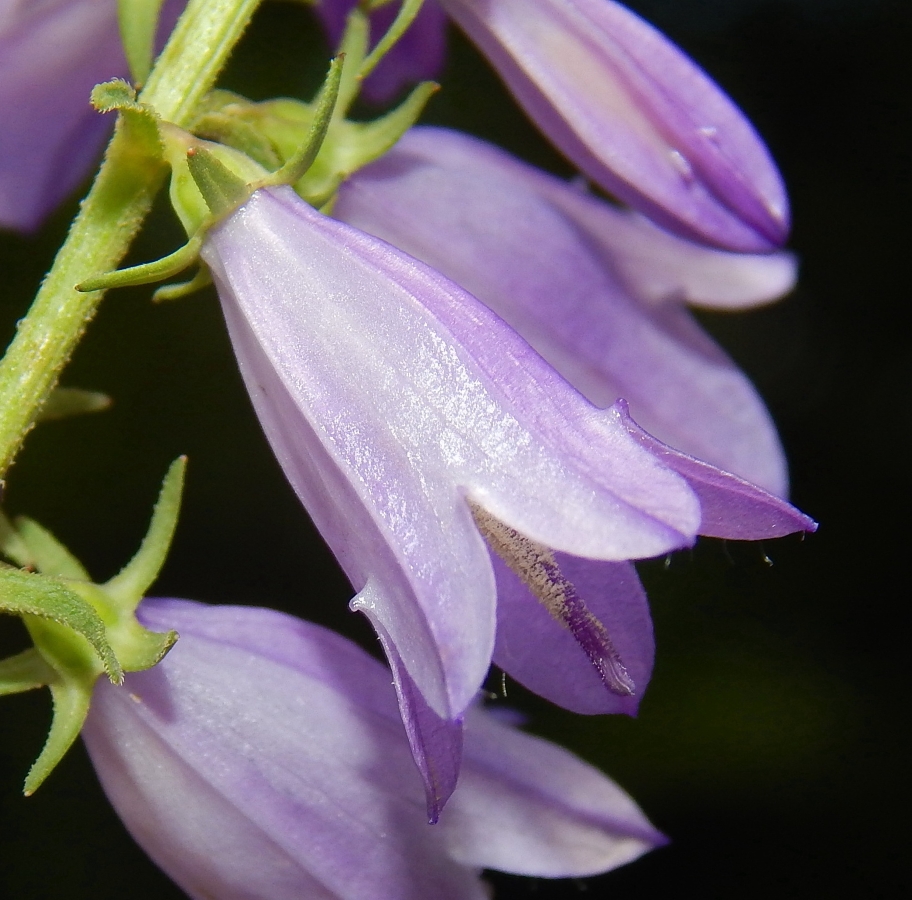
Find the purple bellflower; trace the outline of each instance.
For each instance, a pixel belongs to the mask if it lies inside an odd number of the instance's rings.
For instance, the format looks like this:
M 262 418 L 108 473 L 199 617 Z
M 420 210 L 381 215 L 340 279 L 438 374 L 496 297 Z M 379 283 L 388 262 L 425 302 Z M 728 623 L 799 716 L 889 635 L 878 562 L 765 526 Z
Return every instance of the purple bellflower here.
M 520 162 L 498 148 L 458 132 L 434 128 L 411 129 L 391 152 L 344 183 L 333 211 L 334 216 L 401 248 L 451 278 L 501 316 L 592 403 L 606 408 L 623 396 L 629 403 L 639 424 L 664 442 L 784 497 L 787 487 L 785 458 L 769 415 L 750 382 L 682 307 L 682 300 L 718 308 L 738 308 L 775 299 L 794 285 L 796 265 L 791 254 L 737 255 L 694 244 L 664 232 L 639 215 L 613 207 L 578 188 Z
M 633 860 L 664 841 L 629 796 L 606 777 L 556 745 L 523 734 L 478 707 L 467 714 L 465 758 L 460 785 L 438 825 L 427 825 L 421 786 L 398 715 L 388 670 L 355 645 L 318 626 L 266 609 L 206 605 L 173 599 L 148 599 L 139 612 L 148 627 L 177 627 L 182 637 L 163 662 L 151 671 L 131 674 L 123 687 L 98 682 L 83 736 L 105 792 L 136 841 L 191 898 L 231 900 L 485 900 L 489 895 L 479 876 L 483 867 L 542 877 L 582 876 L 603 872 Z
M 387 651 L 416 760 L 426 781 L 432 817 L 454 788 L 459 766 L 461 716 L 473 701 L 493 658 L 515 678 L 566 707 L 588 712 L 633 711 L 650 673 L 653 642 L 645 596 L 627 560 L 654 556 L 692 543 L 697 533 L 751 539 L 810 529 L 813 524 L 785 503 L 735 478 L 657 443 L 631 422 L 622 403 L 603 411 L 590 404 L 501 319 L 455 283 L 383 241 L 317 213 L 289 189 L 263 189 L 208 233 L 201 253 L 215 280 L 239 364 L 264 430 L 287 476 L 358 592 L 352 607 L 368 615 Z
M 614 0 L 426 0 L 425 7 L 438 2 L 482 51 L 523 108 L 547 137 L 592 181 L 668 229 L 703 242 L 738 251 L 765 252 L 784 244 L 790 225 L 787 195 L 778 172 L 761 139 L 737 107 L 687 55 L 641 18 Z M 438 66 L 436 59 L 420 60 L 400 46 L 383 62 L 403 81 L 410 77 L 435 77 Z M 322 0 L 321 15 L 327 24 L 351 6 L 350 0 Z M 429 15 L 420 33 L 425 41 L 434 26 Z
M 119 33 L 116 0 L 0 0 L 0 226 L 28 232 L 37 229 L 45 217 L 86 177 L 113 125 L 108 117 L 102 117 L 89 105 L 92 88 L 100 82 L 129 75 Z M 163 32 L 171 29 L 184 0 L 170 0 L 164 6 L 162 16 Z

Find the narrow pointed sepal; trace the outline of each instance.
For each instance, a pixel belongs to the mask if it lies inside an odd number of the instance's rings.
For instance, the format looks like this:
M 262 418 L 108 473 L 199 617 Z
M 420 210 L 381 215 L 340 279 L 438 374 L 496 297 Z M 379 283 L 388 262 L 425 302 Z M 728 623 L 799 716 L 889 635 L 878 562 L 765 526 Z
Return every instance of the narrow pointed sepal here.
M 18 654 L 0 661 L 0 695 L 19 693 L 42 687 L 50 683 L 54 677 L 54 672 L 43 659 L 35 648 L 30 648 Z
M 2 568 L 0 572 L 0 612 L 16 615 L 33 617 L 38 620 L 36 627 L 43 620 L 69 634 L 82 636 L 100 660 L 98 671 L 105 670 L 112 682 L 119 683 L 123 681 L 123 671 L 107 638 L 104 622 L 94 608 L 65 583 L 56 579 L 11 568 Z
M 126 566 L 103 586 L 104 592 L 118 604 L 122 610 L 132 612 L 157 577 L 165 561 L 177 525 L 180 509 L 187 458 L 180 457 L 171 464 L 163 482 L 147 532 L 138 551 Z
M 101 412 L 109 409 L 112 403 L 111 397 L 105 393 L 77 388 L 56 387 L 53 391 L 41 409 L 37 421 L 51 421 L 89 413 Z
M 72 745 L 79 735 L 88 713 L 93 688 L 94 680 L 88 682 L 84 679 L 73 679 L 60 676 L 49 684 L 53 702 L 53 718 L 49 735 L 40 755 L 29 771 L 24 786 L 24 794 L 30 797 L 46 779 Z
M 133 80 L 139 84 L 144 83 L 150 73 L 154 54 L 156 33 L 163 0 L 118 0 L 118 18 L 124 51 Z

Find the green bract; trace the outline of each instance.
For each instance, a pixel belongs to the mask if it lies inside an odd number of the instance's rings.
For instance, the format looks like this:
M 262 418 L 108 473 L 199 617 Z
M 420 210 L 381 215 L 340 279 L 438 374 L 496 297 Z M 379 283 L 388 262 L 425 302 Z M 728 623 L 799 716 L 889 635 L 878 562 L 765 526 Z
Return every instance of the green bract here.
M 95 681 L 102 673 L 118 684 L 124 681 L 124 673 L 150 668 L 163 658 L 177 639 L 176 632 L 156 633 L 145 629 L 135 618 L 134 612 L 164 563 L 176 527 L 186 459 L 180 457 L 168 471 L 146 535 L 136 555 L 118 574 L 103 585 L 93 584 L 82 564 L 48 531 L 31 519 L 19 519 L 15 525 L 0 519 L 0 552 L 21 568 L 0 567 L 0 611 L 21 616 L 35 647 L 0 662 L 0 694 L 16 693 L 47 685 L 51 691 L 54 709 L 52 726 L 45 747 L 26 778 L 25 791 L 29 795 L 45 780 L 78 735 L 87 714 Z

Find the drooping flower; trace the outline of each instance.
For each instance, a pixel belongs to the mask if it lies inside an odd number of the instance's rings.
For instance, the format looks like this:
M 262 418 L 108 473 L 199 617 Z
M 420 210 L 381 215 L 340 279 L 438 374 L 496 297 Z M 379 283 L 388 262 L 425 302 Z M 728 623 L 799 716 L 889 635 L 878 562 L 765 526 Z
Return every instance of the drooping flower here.
M 0 6 L 0 226 L 30 232 L 87 176 L 113 124 L 91 108 L 90 93 L 97 83 L 129 75 L 118 28 L 117 0 L 5 0 Z M 163 7 L 160 33 L 168 33 L 185 1 L 169 0 Z
M 791 254 L 738 255 L 709 248 L 669 235 L 639 215 L 618 209 L 561 180 L 514 159 L 498 148 L 459 132 L 436 128 L 411 129 L 388 155 L 352 176 L 342 187 L 332 215 L 405 250 L 462 286 L 502 317 L 590 401 L 605 408 L 621 397 L 629 402 L 638 423 L 664 442 L 784 497 L 787 489 L 786 463 L 776 431 L 752 384 L 682 308 L 683 301 L 718 308 L 741 308 L 775 299 L 794 285 L 796 265 Z
M 498 661 L 515 677 L 570 708 L 633 709 L 650 673 L 652 641 L 644 594 L 627 560 L 652 556 L 692 543 L 698 532 L 752 538 L 810 528 L 812 523 L 780 500 L 665 447 L 647 447 L 621 405 L 600 411 L 561 378 L 528 344 L 483 304 L 432 269 L 380 240 L 319 214 L 286 188 L 259 190 L 208 234 L 201 253 L 214 278 L 239 364 L 267 437 L 291 483 L 359 593 L 352 606 L 366 614 L 376 628 L 392 666 L 413 751 L 427 783 L 432 816 L 451 793 L 458 772 L 460 721 L 487 673 L 498 631 Z M 538 617 L 525 638 L 525 610 Z M 700 511 L 704 495 L 712 514 Z
M 467 715 L 465 762 L 459 787 L 438 825 L 426 823 L 421 785 L 400 723 L 388 670 L 350 642 L 318 626 L 266 609 L 203 605 L 171 598 L 145 600 L 139 612 L 148 627 L 177 627 L 182 638 L 156 669 L 131 675 L 123 688 L 99 683 L 83 734 L 104 790 L 135 839 L 190 897 L 247 900 L 484 900 L 488 895 L 479 877 L 482 867 L 544 877 L 582 876 L 614 869 L 664 842 L 632 800 L 609 779 L 560 748 L 517 731 L 479 708 Z
M 768 251 L 783 244 L 789 232 L 788 200 L 782 181 L 763 142 L 737 107 L 687 55 L 641 18 L 614 0 L 426 0 L 425 7 L 438 2 L 486 56 L 522 107 L 545 134 L 583 173 L 610 193 L 676 233 L 728 249 L 751 252 Z M 323 16 L 326 21 L 351 5 L 349 0 L 322 0 Z M 437 72 L 414 59 L 418 76 L 433 77 Z M 405 77 L 402 59 L 409 55 L 402 49 L 392 64 Z

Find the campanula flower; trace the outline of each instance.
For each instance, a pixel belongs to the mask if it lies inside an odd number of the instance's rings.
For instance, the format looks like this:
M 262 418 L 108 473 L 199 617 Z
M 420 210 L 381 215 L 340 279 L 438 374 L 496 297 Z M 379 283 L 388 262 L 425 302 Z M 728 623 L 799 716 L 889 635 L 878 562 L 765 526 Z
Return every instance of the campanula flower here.
M 582 172 L 609 192 L 672 231 L 736 251 L 766 251 L 783 244 L 789 230 L 788 202 L 781 179 L 762 141 L 737 107 L 696 64 L 657 30 L 614 0 L 442 0 L 441 5 L 485 54 L 523 108 L 549 138 Z
M 787 195 L 778 172 L 762 140 L 734 103 L 687 55 L 649 24 L 621 4 L 607 0 L 425 0 L 425 10 L 442 7 L 487 57 L 521 106 L 542 131 L 585 175 L 610 193 L 674 232 L 733 251 L 766 252 L 785 243 L 790 225 Z M 336 20 L 334 35 L 351 0 L 323 0 L 319 8 L 324 21 Z M 437 62 L 411 55 L 415 78 L 436 77 Z M 422 37 L 436 47 L 443 27 L 428 14 Z M 403 61 L 410 55 L 403 47 L 392 67 L 405 79 Z
M 0 5 L 0 226 L 30 232 L 84 179 L 97 159 L 113 123 L 93 110 L 89 101 L 94 85 L 116 77 L 127 77 L 128 69 L 118 31 L 117 0 L 4 0 Z M 168 33 L 184 4 L 182 0 L 169 0 L 163 7 L 161 32 Z
M 156 669 L 130 675 L 123 688 L 99 683 L 83 734 L 106 794 L 138 843 L 190 897 L 247 900 L 484 900 L 489 896 L 479 876 L 482 867 L 544 877 L 580 876 L 608 871 L 665 842 L 628 795 L 606 777 L 557 746 L 526 735 L 476 707 L 467 716 L 465 760 L 459 787 L 438 825 L 427 825 L 421 781 L 412 762 L 387 670 L 357 646 L 320 627 L 267 609 L 204 605 L 175 599 L 148 599 L 139 613 L 151 629 L 165 623 L 180 630 L 180 641 Z
M 643 591 L 626 562 L 691 544 L 698 532 L 754 538 L 809 528 L 811 523 L 782 501 L 661 445 L 649 447 L 621 404 L 599 411 L 565 381 L 505 322 L 456 284 L 396 248 L 312 209 L 288 188 L 260 190 L 206 235 L 202 253 L 216 283 L 239 364 L 262 425 L 281 466 L 358 592 L 352 606 L 368 615 L 387 650 L 415 757 L 426 779 L 432 816 L 452 790 L 458 770 L 460 718 L 473 700 L 490 666 L 500 614 L 512 620 L 497 660 L 518 680 L 548 681 L 547 671 L 563 669 L 548 696 L 562 703 L 561 691 L 612 698 L 601 707 L 640 696 L 651 666 L 651 636 Z M 524 639 L 524 609 L 539 605 L 547 612 Z M 510 597 L 498 614 L 497 593 Z M 700 508 L 705 493 L 712 515 Z
M 591 402 L 606 408 L 623 396 L 630 404 L 637 422 L 662 441 L 782 496 L 787 490 L 786 463 L 774 426 L 752 384 L 681 306 L 683 301 L 716 308 L 741 308 L 775 299 L 794 285 L 796 265 L 791 254 L 738 255 L 694 244 L 664 232 L 639 215 L 612 206 L 563 181 L 516 160 L 499 148 L 458 132 L 434 127 L 411 129 L 388 155 L 352 176 L 341 189 L 333 215 L 400 248 L 457 282 L 501 316 Z

